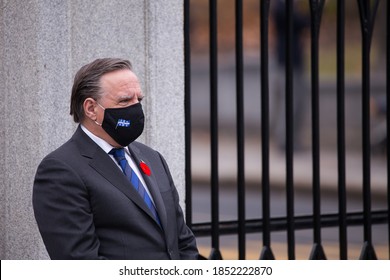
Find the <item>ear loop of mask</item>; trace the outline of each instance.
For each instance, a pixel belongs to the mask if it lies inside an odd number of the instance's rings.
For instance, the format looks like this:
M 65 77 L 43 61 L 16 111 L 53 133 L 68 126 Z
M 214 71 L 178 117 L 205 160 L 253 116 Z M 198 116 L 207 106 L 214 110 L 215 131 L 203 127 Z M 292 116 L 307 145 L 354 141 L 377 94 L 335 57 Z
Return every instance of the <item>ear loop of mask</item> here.
M 96 101 L 97 105 L 98 104 L 104 111 L 105 109 L 100 103 Z M 102 126 L 102 124 L 97 122 L 95 119 L 94 121 L 97 125 Z

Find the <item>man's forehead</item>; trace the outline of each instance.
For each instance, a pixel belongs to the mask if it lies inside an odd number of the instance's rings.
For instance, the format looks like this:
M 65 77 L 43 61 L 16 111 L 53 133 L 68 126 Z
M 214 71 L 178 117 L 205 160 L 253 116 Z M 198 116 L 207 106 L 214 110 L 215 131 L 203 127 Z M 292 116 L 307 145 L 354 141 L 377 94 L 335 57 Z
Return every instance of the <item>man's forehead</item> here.
M 130 88 L 138 89 L 140 88 L 140 84 L 138 79 L 136 75 L 132 72 L 130 70 L 127 70 L 123 71 L 117 71 L 111 72 L 106 74 L 101 77 L 101 83 L 102 87 L 121 88 L 127 88 L 132 89 Z

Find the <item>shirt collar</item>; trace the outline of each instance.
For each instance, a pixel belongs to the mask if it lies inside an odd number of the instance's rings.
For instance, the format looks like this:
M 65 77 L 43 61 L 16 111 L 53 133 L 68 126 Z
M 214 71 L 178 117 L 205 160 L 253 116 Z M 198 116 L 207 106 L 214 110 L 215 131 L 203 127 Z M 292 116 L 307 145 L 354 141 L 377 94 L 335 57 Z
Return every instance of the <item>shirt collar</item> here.
M 86 128 L 85 126 L 81 125 L 80 125 L 82 130 L 92 139 L 95 143 L 107 153 L 109 153 L 114 147 L 101 138 L 95 135 Z

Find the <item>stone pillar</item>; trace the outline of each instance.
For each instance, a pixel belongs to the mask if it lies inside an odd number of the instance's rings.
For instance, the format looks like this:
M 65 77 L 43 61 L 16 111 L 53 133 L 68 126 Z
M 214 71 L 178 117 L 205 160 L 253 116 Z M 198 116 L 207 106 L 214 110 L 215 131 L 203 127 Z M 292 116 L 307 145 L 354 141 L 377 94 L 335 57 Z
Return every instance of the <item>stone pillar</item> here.
M 144 105 L 147 123 L 141 141 L 160 151 L 166 158 L 182 199 L 184 198 L 184 106 L 183 21 L 182 0 L 74 0 L 70 1 L 56 0 L 0 0 L 0 152 L 1 156 L 0 169 L 0 259 L 46 259 L 47 254 L 38 231 L 33 214 L 31 200 L 33 180 L 37 166 L 43 157 L 66 141 L 73 133 L 76 127 L 69 114 L 70 92 L 74 74 L 81 66 L 99 57 L 122 57 L 130 60 L 136 73 L 140 78 L 145 96 Z

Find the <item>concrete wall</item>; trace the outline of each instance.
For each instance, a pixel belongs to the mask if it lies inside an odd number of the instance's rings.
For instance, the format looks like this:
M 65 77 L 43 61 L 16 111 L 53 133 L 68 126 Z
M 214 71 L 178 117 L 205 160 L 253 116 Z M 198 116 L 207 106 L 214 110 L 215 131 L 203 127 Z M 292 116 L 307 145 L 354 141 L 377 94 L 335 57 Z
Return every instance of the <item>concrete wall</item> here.
M 178 0 L 30 0 L 0 0 L 0 152 L 1 156 L 0 169 L 0 259 L 46 259 L 47 255 L 35 223 L 31 204 L 32 185 L 37 165 L 44 156 L 66 141 L 72 134 L 76 127 L 69 114 L 70 92 L 74 74 L 81 66 L 99 57 L 120 57 L 129 59 L 133 64 L 134 70 L 140 79 L 146 96 L 144 106 L 147 123 L 141 141 L 159 150 L 166 157 L 183 202 L 184 194 L 184 84 L 183 49 L 183 18 L 182 1 Z

